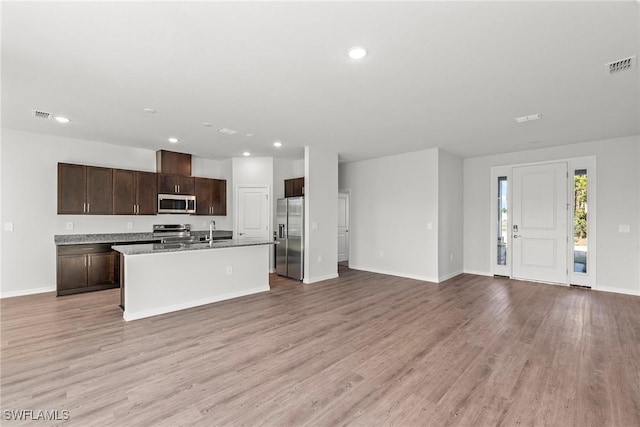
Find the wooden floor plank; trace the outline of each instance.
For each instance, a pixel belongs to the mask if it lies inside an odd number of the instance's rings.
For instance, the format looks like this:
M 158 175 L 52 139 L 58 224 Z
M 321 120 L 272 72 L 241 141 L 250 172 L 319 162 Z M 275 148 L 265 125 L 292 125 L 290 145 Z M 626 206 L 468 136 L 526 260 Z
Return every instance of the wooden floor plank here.
M 196 425 L 336 426 L 340 425 L 451 426 L 534 425 L 563 426 L 640 426 L 640 298 L 482 276 L 465 275 L 437 284 L 340 268 L 340 278 L 308 286 L 273 275 L 269 292 L 126 323 L 118 306 L 118 289 L 63 297 L 45 294 L 3 299 L 0 304 L 0 394 L 3 410 L 69 410 L 71 418 L 65 425 L 89 426 Z M 3 425 L 34 425 L 4 420 Z

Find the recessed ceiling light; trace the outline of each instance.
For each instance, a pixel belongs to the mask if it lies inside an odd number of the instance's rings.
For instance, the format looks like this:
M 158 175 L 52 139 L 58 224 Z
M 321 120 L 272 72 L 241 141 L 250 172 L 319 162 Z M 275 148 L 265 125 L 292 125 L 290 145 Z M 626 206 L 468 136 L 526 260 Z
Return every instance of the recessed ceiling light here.
M 247 151 L 246 151 L 242 153 L 244 157 L 245 156 L 250 156 L 251 153 Z
M 279 148 L 280 146 L 281 148 L 282 144 L 280 141 L 275 141 L 273 144 L 274 146 Z
M 71 120 L 65 117 L 60 116 L 56 116 L 55 119 L 57 121 L 60 123 L 67 123 Z
M 212 125 L 211 123 L 207 122 L 203 122 L 202 125 L 206 127 L 211 127 Z
M 179 140 L 177 139 L 178 138 L 172 137 L 168 139 L 169 142 L 174 144 L 179 142 Z
M 349 49 L 348 54 L 350 58 L 357 60 L 364 58 L 367 54 L 367 50 L 363 47 L 356 46 Z
M 150 114 L 156 113 L 156 110 L 152 108 L 145 108 L 142 110 L 148 113 L 152 113 Z

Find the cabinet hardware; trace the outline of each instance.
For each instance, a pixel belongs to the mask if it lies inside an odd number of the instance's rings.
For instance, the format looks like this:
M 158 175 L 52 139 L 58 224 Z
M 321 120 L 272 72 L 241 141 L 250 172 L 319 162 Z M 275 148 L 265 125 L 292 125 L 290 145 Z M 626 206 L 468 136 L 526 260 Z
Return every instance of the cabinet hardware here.
M 88 265 L 91 266 L 91 257 L 89 256 L 87 256 L 88 260 Z
M 177 186 L 178 190 L 178 193 L 180 193 L 180 185 Z
M 84 202 L 83 205 L 83 213 L 86 213 L 86 202 Z
M 91 212 L 90 211 L 90 203 L 87 203 L 87 213 Z
M 87 256 L 84 256 L 84 265 L 86 268 L 87 264 Z

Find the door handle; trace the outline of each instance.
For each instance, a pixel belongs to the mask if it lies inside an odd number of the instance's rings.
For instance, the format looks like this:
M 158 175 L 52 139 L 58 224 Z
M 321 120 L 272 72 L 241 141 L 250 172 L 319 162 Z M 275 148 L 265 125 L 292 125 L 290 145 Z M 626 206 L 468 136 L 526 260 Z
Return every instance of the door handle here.
M 514 233 L 513 238 L 518 238 L 522 236 L 520 235 L 515 235 Z
M 244 235 L 246 233 L 237 233 L 240 235 Z

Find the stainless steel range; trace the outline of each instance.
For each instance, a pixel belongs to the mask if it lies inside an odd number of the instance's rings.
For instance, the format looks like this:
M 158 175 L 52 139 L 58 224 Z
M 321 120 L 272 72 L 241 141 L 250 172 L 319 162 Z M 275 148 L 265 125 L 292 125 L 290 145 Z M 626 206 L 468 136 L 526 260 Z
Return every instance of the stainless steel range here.
M 157 224 L 153 226 L 153 237 L 161 240 L 161 243 L 191 243 L 198 242 L 200 238 L 191 235 L 191 228 L 190 224 Z

